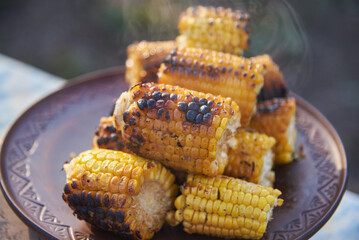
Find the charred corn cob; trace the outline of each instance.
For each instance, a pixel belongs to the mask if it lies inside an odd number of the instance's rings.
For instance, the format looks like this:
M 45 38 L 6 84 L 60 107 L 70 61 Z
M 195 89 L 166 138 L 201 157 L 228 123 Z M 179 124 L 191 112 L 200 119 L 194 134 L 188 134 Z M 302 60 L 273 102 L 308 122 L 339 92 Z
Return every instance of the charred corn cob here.
M 240 178 L 264 186 L 273 186 L 274 178 L 274 171 L 272 171 L 274 154 L 273 156 L 272 148 L 275 143 L 275 139 L 264 134 L 242 130 L 241 130 L 236 134 L 237 144 L 237 148 L 235 149 L 230 148 L 228 155 L 228 163 L 225 169 L 224 174 L 231 177 Z
M 109 150 L 100 149 L 83 152 L 79 155 L 68 164 L 63 165 L 67 175 L 66 182 L 63 193 L 63 198 L 80 220 L 84 220 L 102 229 L 114 232 L 116 234 L 133 239 L 148 239 L 152 238 L 155 232 L 159 231 L 164 222 L 167 212 L 173 205 L 174 198 L 177 194 L 177 187 L 174 183 L 175 178 L 174 175 L 159 163 L 146 160 L 140 157 L 120 152 Z
M 125 147 L 125 143 L 122 137 L 122 133 L 121 130 L 117 131 L 113 124 L 113 117 L 111 116 L 109 117 L 102 117 L 100 121 L 100 125 L 97 127 L 93 141 L 92 148 L 95 149 L 100 149 L 98 148 L 104 149 L 117 150 L 122 151 L 127 153 L 131 152 Z
M 218 176 L 213 178 L 200 175 L 195 175 L 189 174 L 180 196 L 175 201 L 175 206 L 177 210 L 173 215 L 175 219 L 171 222 L 174 224 L 182 222 L 185 231 L 190 234 L 196 233 L 228 238 L 244 238 L 257 239 L 261 238 L 265 231 L 272 214 L 273 208 L 282 205 L 283 200 L 277 197 L 282 194 L 279 190 L 250 183 L 234 178 L 223 176 Z M 170 215 L 167 220 L 170 222 Z
M 240 125 L 240 114 L 237 104 L 229 98 L 198 92 L 175 86 L 161 84 L 147 83 L 134 86 L 129 92 L 123 93 L 117 101 L 114 113 L 116 129 L 122 130 L 126 145 L 132 152 L 150 159 L 159 161 L 165 165 L 175 169 L 204 174 L 211 176 L 222 174 L 227 163 L 227 157 L 228 145 L 235 145 L 236 141 L 234 137 L 236 130 Z
M 189 8 L 179 17 L 178 27 L 181 35 L 176 40 L 178 45 L 184 47 L 194 47 L 207 49 L 239 55 L 242 55 L 243 51 L 249 48 L 250 40 L 249 34 L 251 30 L 250 23 L 250 18 L 249 14 L 238 10 L 227 9 L 220 7 L 215 8 L 211 7 L 198 6 Z
M 275 154 L 275 164 L 286 164 L 292 161 L 295 149 L 296 134 L 297 132 L 295 125 L 295 115 L 296 103 L 294 98 L 290 98 L 286 99 L 277 99 L 269 100 L 259 103 L 258 102 L 257 111 L 251 122 L 250 127 L 256 131 L 263 133 L 276 139 L 276 143 L 273 149 Z
M 207 92 L 214 94 L 232 98 L 238 104 L 241 114 L 241 124 L 243 128 L 248 125 L 250 118 L 255 109 L 257 96 L 263 84 L 263 65 L 253 62 L 251 59 L 213 51 L 193 48 L 179 48 L 174 51 L 166 58 L 159 71 L 159 77 L 158 82 L 168 84 L 177 85 L 198 91 Z
M 141 82 L 151 82 L 157 80 L 157 73 L 161 63 L 166 56 L 168 56 L 175 46 L 175 41 L 159 41 L 155 42 L 141 41 L 142 42 L 131 44 L 127 49 L 127 54 L 128 58 L 126 62 L 126 69 L 125 78 L 128 84 L 131 86 Z
M 275 98 L 286 98 L 288 94 L 288 89 L 285 82 L 284 78 L 280 70 L 278 65 L 273 61 L 269 55 L 265 54 L 266 55 L 262 55 L 254 57 L 253 56 L 253 61 L 263 64 L 264 68 L 264 84 L 258 96 L 258 101 L 262 101 L 269 100 Z

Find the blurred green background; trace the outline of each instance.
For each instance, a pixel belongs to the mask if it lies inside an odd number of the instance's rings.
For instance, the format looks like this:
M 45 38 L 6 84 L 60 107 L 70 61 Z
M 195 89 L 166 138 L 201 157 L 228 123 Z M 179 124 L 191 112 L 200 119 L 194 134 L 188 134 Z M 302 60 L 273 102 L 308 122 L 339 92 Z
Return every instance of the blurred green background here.
M 69 0 L 55 1 L 33 0 L 24 1 L 16 0 L 0 0 L 0 53 L 4 54 L 66 79 L 96 70 L 124 64 L 126 57 L 126 46 L 136 40 L 162 40 L 173 39 L 177 34 L 176 25 L 178 16 L 183 9 L 194 4 L 234 6 L 246 9 L 251 13 L 253 31 L 251 48 L 246 52 L 246 56 L 269 52 L 279 64 L 292 90 L 302 96 L 319 109 L 333 124 L 344 142 L 349 164 L 349 189 L 359 193 L 359 149 L 356 145 L 359 141 L 359 2 L 354 0 L 298 0 L 286 1 L 282 0 L 206 1 L 176 1 L 154 0 L 149 1 L 137 0 Z

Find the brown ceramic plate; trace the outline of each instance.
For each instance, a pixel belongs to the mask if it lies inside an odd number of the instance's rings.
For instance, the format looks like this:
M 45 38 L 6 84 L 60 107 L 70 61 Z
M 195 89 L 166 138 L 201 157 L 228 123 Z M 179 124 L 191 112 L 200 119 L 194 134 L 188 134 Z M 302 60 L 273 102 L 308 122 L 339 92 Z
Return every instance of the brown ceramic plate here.
M 94 130 L 98 123 L 101 116 L 108 115 L 111 109 L 115 98 L 129 88 L 124 81 L 123 70 L 119 68 L 84 76 L 40 101 L 27 110 L 13 125 L 4 140 L 1 151 L 1 183 L 3 192 L 12 208 L 24 222 L 48 238 L 71 239 L 119 239 L 112 234 L 92 228 L 83 221 L 78 220 L 64 202 L 61 196 L 66 174 L 62 169 L 63 162 L 68 161 L 71 152 L 79 153 L 90 148 Z M 308 238 L 317 232 L 331 216 L 337 207 L 342 197 L 346 185 L 347 167 L 346 158 L 342 144 L 336 132 L 327 120 L 309 104 L 299 97 L 294 95 L 297 100 L 297 121 L 298 135 L 297 144 L 304 147 L 305 157 L 288 165 L 276 168 L 276 187 L 283 191 L 284 206 L 274 209 L 274 220 L 270 222 L 264 239 L 279 239 Z M 174 228 L 165 225 L 161 231 L 155 235 L 155 239 L 212 239 L 205 236 L 189 235 L 182 231 L 181 226 Z

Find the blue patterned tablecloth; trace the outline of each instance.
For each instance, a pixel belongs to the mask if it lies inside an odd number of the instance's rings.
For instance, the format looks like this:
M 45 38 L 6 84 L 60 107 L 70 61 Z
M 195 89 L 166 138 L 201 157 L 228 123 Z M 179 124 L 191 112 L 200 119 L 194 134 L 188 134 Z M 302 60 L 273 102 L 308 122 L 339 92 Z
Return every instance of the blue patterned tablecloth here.
M 65 84 L 64 80 L 55 76 L 51 75 L 40 70 L 0 54 L 0 131 L 0 139 L 2 138 L 6 130 L 16 118 L 19 114 L 38 100 L 45 96 L 53 91 L 58 89 Z M 359 239 L 359 195 L 351 192 L 347 191 L 344 196 L 341 203 L 335 213 L 329 221 L 312 239 L 319 240 L 341 239 L 350 240 L 355 240 Z M 0 221 L 9 224 L 13 223 L 9 214 L 13 214 L 10 209 L 3 214 L 0 213 Z M 0 239 L 4 239 L 4 236 L 8 236 L 11 229 L 4 233 L 0 225 Z M 34 239 L 34 234 L 30 232 L 27 236 L 30 239 Z M 19 239 L 13 238 L 10 239 Z

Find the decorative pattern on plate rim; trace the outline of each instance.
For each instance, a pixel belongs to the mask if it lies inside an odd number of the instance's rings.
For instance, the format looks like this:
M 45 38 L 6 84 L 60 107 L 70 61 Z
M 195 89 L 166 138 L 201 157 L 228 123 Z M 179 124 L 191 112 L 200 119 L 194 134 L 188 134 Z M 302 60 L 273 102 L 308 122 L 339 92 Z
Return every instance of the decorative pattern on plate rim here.
M 335 172 L 335 166 L 332 160 L 328 145 L 324 138 L 318 129 L 309 118 L 305 116 L 304 110 L 297 108 L 296 113 L 296 125 L 298 132 L 301 132 L 306 138 L 310 146 L 312 146 L 306 154 L 310 154 L 314 162 L 317 175 L 317 190 L 315 196 L 310 201 L 309 208 L 302 212 L 299 217 L 284 225 L 281 230 L 272 232 L 268 238 L 278 240 L 293 239 L 304 233 L 307 227 L 311 226 L 320 220 L 325 214 L 330 206 L 330 204 L 334 199 L 339 190 L 338 181 L 338 176 Z

